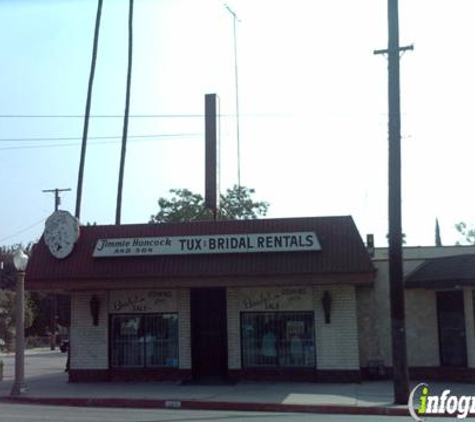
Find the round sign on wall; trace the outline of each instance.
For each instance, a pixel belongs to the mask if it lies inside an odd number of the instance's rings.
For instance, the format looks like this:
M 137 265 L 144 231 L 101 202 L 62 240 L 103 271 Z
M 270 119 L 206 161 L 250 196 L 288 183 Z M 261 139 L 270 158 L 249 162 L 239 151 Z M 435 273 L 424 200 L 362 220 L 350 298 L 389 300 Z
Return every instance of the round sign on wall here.
M 56 211 L 47 219 L 45 223 L 44 240 L 50 251 L 53 256 L 59 259 L 66 258 L 73 250 L 75 244 L 79 237 L 79 221 L 67 211 L 60 210 L 62 211 Z

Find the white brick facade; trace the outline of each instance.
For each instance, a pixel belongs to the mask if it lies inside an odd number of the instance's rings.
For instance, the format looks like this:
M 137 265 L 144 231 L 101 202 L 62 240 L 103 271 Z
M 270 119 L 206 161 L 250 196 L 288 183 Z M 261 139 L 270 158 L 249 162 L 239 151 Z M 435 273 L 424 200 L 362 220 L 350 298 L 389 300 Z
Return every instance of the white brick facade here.
M 358 332 L 357 327 L 355 286 L 341 286 L 329 285 L 327 286 L 315 286 L 314 291 L 315 325 L 316 331 L 316 353 L 317 369 L 322 370 L 359 370 Z M 329 325 L 325 323 L 322 301 L 321 301 L 324 291 L 328 291 L 332 297 L 331 308 L 331 321 Z
M 238 289 L 234 288 L 227 288 L 227 326 L 228 348 L 228 369 L 241 369 L 241 347 L 240 324 L 240 315 L 238 293 Z
M 178 302 L 179 324 L 179 369 L 191 369 L 191 338 L 190 315 L 190 289 L 180 289 L 178 292 Z
M 316 367 L 321 370 L 359 370 L 358 339 L 356 309 L 356 298 L 354 286 L 328 286 L 309 287 L 313 300 L 309 309 L 315 313 Z M 89 292 L 73 292 L 71 299 L 71 358 L 70 367 L 75 370 L 86 369 L 91 370 L 108 369 L 109 344 L 108 321 L 108 292 L 87 291 Z M 228 368 L 232 370 L 241 369 L 241 355 L 240 308 L 239 293 L 244 289 L 234 288 L 227 288 L 227 325 L 228 347 Z M 177 310 L 179 314 L 179 369 L 191 369 L 192 362 L 190 312 L 190 289 L 177 289 Z M 332 299 L 331 324 L 325 324 L 321 300 L 324 291 L 330 292 Z M 100 306 L 99 325 L 94 327 L 90 311 L 90 301 L 93 294 L 99 298 Z
M 314 311 L 315 317 L 316 365 L 319 370 L 359 370 L 358 337 L 356 311 L 356 299 L 354 286 L 328 286 L 316 286 L 310 288 L 313 299 L 311 307 L 305 310 Z M 247 289 L 227 288 L 227 318 L 228 340 L 228 369 L 241 369 L 240 314 L 239 292 Z M 324 291 L 329 291 L 332 297 L 331 324 L 325 324 L 321 300 Z M 288 286 L 290 290 L 294 286 Z
M 107 292 L 89 291 L 91 292 L 71 292 L 71 301 L 70 356 L 70 368 L 74 370 L 81 369 L 95 370 L 108 368 L 108 297 Z M 90 300 L 94 295 L 99 299 L 100 309 L 98 325 L 94 327 L 90 309 Z

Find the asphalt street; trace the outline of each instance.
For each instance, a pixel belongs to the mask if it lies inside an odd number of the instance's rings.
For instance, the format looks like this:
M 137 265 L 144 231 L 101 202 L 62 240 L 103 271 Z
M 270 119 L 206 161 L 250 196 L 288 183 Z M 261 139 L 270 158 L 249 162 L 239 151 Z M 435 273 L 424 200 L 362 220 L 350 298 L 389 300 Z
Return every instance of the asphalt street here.
M 25 375 L 29 378 L 59 373 L 57 371 L 64 371 L 66 363 L 67 354 L 59 352 L 61 351 L 53 352 L 46 350 L 35 350 L 31 351 L 27 351 L 25 358 Z M 14 375 L 14 355 L 10 354 L 2 357 L 5 365 L 4 368 L 4 379 L 6 380 L 13 379 Z

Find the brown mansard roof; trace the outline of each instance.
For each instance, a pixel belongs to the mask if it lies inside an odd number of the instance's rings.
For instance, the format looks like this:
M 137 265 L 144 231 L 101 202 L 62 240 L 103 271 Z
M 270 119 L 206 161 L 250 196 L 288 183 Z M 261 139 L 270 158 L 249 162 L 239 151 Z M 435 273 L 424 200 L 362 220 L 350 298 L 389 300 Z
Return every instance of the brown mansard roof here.
M 162 285 L 190 286 L 201 280 L 203 285 L 262 284 L 265 279 L 267 284 L 303 281 L 311 282 L 372 283 L 375 270 L 352 218 L 348 216 L 336 217 L 325 217 L 197 222 L 170 224 L 112 225 L 100 226 L 82 226 L 79 240 L 70 256 L 60 261 L 51 255 L 42 238 L 35 247 L 27 270 L 26 281 L 28 289 L 60 289 L 146 287 Z M 144 237 L 226 234 L 294 232 L 298 231 L 314 231 L 322 247 L 322 251 L 256 253 L 131 257 L 93 258 L 92 254 L 98 238 L 113 238 Z
M 439 288 L 453 288 L 459 286 L 475 286 L 475 254 L 458 255 L 428 259 L 408 275 L 405 280 L 406 287 Z

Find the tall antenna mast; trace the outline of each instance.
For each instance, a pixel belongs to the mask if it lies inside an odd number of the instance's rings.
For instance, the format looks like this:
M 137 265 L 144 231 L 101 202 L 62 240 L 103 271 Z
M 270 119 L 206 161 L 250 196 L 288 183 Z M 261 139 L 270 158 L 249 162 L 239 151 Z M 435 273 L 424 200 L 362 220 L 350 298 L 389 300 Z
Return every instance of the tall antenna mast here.
M 237 31 L 236 26 L 237 22 L 241 22 L 238 18 L 235 12 L 226 4 L 224 5 L 233 18 L 233 24 L 234 46 L 235 82 L 235 97 L 236 119 L 236 127 L 237 149 L 237 165 L 238 187 L 238 197 L 240 200 L 241 194 L 240 154 L 240 123 L 239 100 L 238 68 L 237 51 Z

